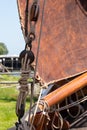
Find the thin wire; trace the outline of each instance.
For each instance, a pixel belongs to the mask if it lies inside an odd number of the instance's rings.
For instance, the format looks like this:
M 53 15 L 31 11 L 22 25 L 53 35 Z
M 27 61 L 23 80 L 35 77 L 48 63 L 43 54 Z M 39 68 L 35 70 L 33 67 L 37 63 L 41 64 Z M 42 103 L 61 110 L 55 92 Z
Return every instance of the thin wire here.
M 44 16 L 43 18 L 44 14 L 44 10 L 45 4 L 45 0 L 44 1 L 42 11 L 42 16 L 41 21 L 40 32 L 38 42 L 37 52 L 36 57 L 36 64 L 35 68 L 33 81 L 32 86 L 32 90 L 31 95 L 33 99 L 33 92 L 34 94 L 33 90 L 34 92 L 35 79 L 37 69 L 38 59 L 40 47 L 40 42 L 42 30 L 43 20 Z
M 72 102 L 72 103 L 59 108 L 58 110 L 59 112 L 64 110 L 68 108 L 68 109 L 77 105 L 79 105 L 79 104 L 84 102 L 87 101 L 87 96 L 86 96 L 82 98 L 77 101 Z M 49 110 L 49 112 L 53 112 L 55 109 L 55 108 L 51 110 Z
M 44 14 L 45 2 L 45 0 L 44 0 L 43 5 L 42 12 L 42 16 L 41 21 L 40 30 L 38 42 L 37 52 L 36 57 L 36 64 L 34 74 L 33 86 L 35 83 L 35 78 L 37 69 L 38 61 L 39 53 L 40 47 L 40 43 L 42 31 L 43 22 Z
M 87 96 L 83 97 L 85 98 L 79 99 L 79 100 L 67 105 L 63 107 L 59 108 L 59 111 L 66 110 L 64 109 L 70 108 L 79 104 L 85 101 L 87 101 Z
M 35 117 L 38 107 L 40 100 L 42 92 L 42 88 L 40 92 L 40 93 L 36 106 L 33 116 L 30 128 L 30 130 L 32 130 L 33 124 Z
M 44 0 L 44 2 L 43 2 L 43 7 L 42 7 L 42 18 L 41 18 L 40 33 L 39 32 L 38 47 L 37 47 L 37 54 L 36 54 L 36 66 L 35 66 L 35 71 L 34 71 L 34 79 L 33 80 L 32 86 L 34 88 L 34 85 L 35 85 L 35 76 L 36 76 L 37 66 L 38 65 L 39 50 L 40 50 L 40 40 L 41 40 L 41 34 L 42 34 L 43 18 L 44 18 L 45 0 Z M 34 117 L 35 117 L 37 111 L 37 108 L 38 108 L 39 102 L 41 96 L 39 97 L 38 102 L 35 111 L 34 111 Z M 34 118 L 33 117 L 32 123 L 30 128 L 30 130 L 32 130 L 32 126 L 33 126 Z M 33 91 L 32 91 L 32 97 L 33 97 Z M 41 90 L 41 93 L 42 93 L 42 90 Z M 33 89 L 34 90 L 34 89 Z

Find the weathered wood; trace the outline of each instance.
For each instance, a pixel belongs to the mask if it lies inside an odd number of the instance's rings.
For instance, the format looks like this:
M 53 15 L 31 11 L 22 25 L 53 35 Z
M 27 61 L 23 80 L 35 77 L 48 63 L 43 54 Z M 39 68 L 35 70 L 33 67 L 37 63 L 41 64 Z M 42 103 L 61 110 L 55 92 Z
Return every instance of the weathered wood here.
M 1 81 L 0 84 L 10 84 L 8 85 L 13 84 L 18 84 L 18 81 Z
M 74 79 L 68 83 L 64 85 L 52 92 L 45 96 L 43 99 L 48 105 L 49 106 L 51 106 L 62 101 L 63 100 L 67 97 L 81 89 L 87 85 L 87 73 L 85 73 L 81 75 Z

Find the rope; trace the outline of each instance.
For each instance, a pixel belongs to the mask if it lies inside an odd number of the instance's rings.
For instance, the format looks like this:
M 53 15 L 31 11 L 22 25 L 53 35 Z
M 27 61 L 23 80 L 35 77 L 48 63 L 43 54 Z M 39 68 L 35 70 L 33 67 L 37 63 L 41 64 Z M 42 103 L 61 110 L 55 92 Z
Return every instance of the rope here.
M 29 4 L 29 0 L 26 0 L 26 4 L 25 15 L 25 36 L 29 35 L 28 34 L 28 10 Z
M 83 97 L 85 98 L 79 99 L 79 100 L 67 105 L 63 107 L 59 108 L 59 112 L 65 110 L 65 109 L 73 107 L 79 104 L 85 102 L 83 101 L 87 101 L 87 96 Z
M 35 82 L 35 78 L 37 70 L 38 60 L 40 47 L 40 43 L 42 31 L 43 21 L 44 15 L 45 1 L 46 0 L 44 0 L 43 5 L 42 12 L 42 16 L 41 21 L 40 30 L 38 42 L 37 52 L 36 57 L 36 64 L 34 73 L 34 77 L 32 85 L 32 92 L 31 95 L 33 99 L 33 93 Z M 38 100 L 36 108 L 34 114 L 34 116 L 35 117 L 38 106 L 41 95 L 40 96 Z M 34 118 L 33 119 L 31 125 L 31 126 L 30 130 L 32 130 L 33 122 L 34 122 Z M 29 113 L 29 119 L 30 117 L 30 111 Z M 41 92 L 42 94 L 42 89 Z
M 74 120 L 76 121 L 70 124 L 70 128 L 73 128 L 71 127 L 76 126 L 74 125 L 80 122 L 80 121 L 87 117 L 87 109 L 85 112 L 81 114 L 77 120 Z M 87 128 L 86 127 L 86 129 L 87 129 Z M 84 130 L 84 129 L 83 128 L 83 130 Z
M 40 47 L 40 43 L 42 31 L 43 22 L 44 14 L 45 2 L 45 0 L 44 0 L 43 5 L 42 12 L 42 16 L 41 21 L 40 30 L 38 42 L 37 52 L 36 57 L 36 64 L 34 74 L 33 86 L 35 83 L 35 78 L 37 70 L 38 60 Z
M 75 113 L 71 113 L 68 107 L 67 109 L 67 113 L 68 113 L 70 117 L 75 118 L 79 116 L 80 112 L 80 106 L 76 104 L 75 106 L 74 104 L 74 107 L 78 107 L 78 110 L 76 114 Z M 66 98 L 65 102 L 66 100 L 66 104 L 68 104 L 68 99 Z M 72 98 L 71 100 L 71 95 L 70 97 L 70 102 L 73 102 Z M 77 101 L 78 103 L 77 92 L 76 94 Z M 74 114 L 76 115 L 73 115 Z
M 56 111 L 56 112 L 54 115 L 52 122 L 52 130 L 53 130 L 57 129 L 62 130 L 63 126 L 63 119 L 61 115 L 61 114 Z M 59 126 L 56 126 L 54 123 L 55 123 L 56 114 L 55 116 L 56 113 L 58 115 L 58 124 Z M 60 122 L 60 126 L 59 124 L 59 120 Z
M 16 107 L 16 113 L 19 119 L 19 123 L 20 122 L 20 118 L 22 118 L 24 114 L 25 108 L 25 104 L 26 98 L 28 94 L 28 79 L 30 71 L 30 67 L 29 64 L 30 60 L 29 58 L 27 62 L 27 58 L 28 54 L 26 52 L 25 58 L 22 58 L 21 61 L 22 68 L 21 69 L 21 79 L 19 80 L 20 88 L 19 87 L 20 92 L 17 100 Z
M 32 120 L 30 127 L 30 130 L 32 130 L 33 125 L 35 117 L 39 104 L 42 92 L 42 88 L 40 92 L 40 93 L 36 106 L 36 108 L 35 108 Z M 28 121 L 29 123 L 30 117 L 29 115 Z
M 19 81 L 20 87 L 19 89 L 20 91 L 16 105 L 16 113 L 18 117 L 19 123 L 21 122 L 20 120 L 23 116 L 24 115 L 25 103 L 26 97 L 28 93 L 28 80 L 27 82 L 30 72 L 30 60 L 28 60 L 28 53 L 24 52 L 26 51 L 29 51 L 29 49 L 30 48 L 26 48 L 22 53 L 23 55 L 24 56 L 25 54 L 25 57 L 23 57 L 21 59 L 21 66 L 22 64 L 21 73 L 21 79 Z M 37 69 L 38 59 L 39 53 L 40 43 L 42 28 L 43 18 L 44 14 L 45 0 L 44 1 L 42 11 L 42 16 L 41 21 L 40 32 L 38 42 L 38 44 L 36 58 L 36 64 L 34 74 L 33 84 L 32 82 L 31 87 L 31 98 L 30 105 L 29 118 L 30 120 L 30 116 L 32 104 L 33 94 L 35 82 L 35 78 Z M 26 44 L 28 44 L 29 40 L 28 37 L 28 12 L 29 0 L 27 0 L 26 3 L 26 7 L 25 14 L 26 12 L 25 19 L 25 35 L 23 36 L 26 36 L 25 39 Z M 36 108 L 34 112 L 34 116 L 36 115 L 37 110 L 41 96 L 42 90 L 41 91 L 40 96 L 37 103 Z M 32 30 L 30 30 L 30 36 L 29 38 L 34 38 L 31 40 L 34 40 L 35 33 L 34 31 L 32 35 Z M 33 120 L 31 124 L 32 124 L 30 128 L 31 129 L 33 128 L 33 124 L 34 118 L 33 119 Z M 35 0 L 33 1 L 38 3 L 38 0 Z M 34 30 L 35 26 L 36 22 L 33 26 L 32 24 Z M 37 9 L 36 11 L 38 11 Z M 30 22 L 32 22 L 31 20 Z M 28 50 L 25 50 L 27 49 L 28 49 Z M 33 37 L 32 36 L 33 34 Z
M 56 110 L 55 111 L 54 116 L 52 122 L 52 130 L 57 129 L 62 130 L 63 126 L 63 119 L 60 113 L 59 112 L 59 103 L 58 105 L 58 109 Z M 58 119 L 58 126 L 57 126 L 53 123 L 55 123 L 56 116 Z
M 29 117 L 30 119 L 30 115 L 32 106 L 32 101 L 34 93 L 34 89 L 35 81 L 36 69 L 34 72 L 33 84 L 32 82 L 31 87 L 31 93 L 30 100 L 30 104 Z M 33 21 L 33 25 L 32 23 L 32 19 L 30 22 L 30 31 L 28 35 L 30 38 L 32 34 L 32 40 L 36 39 L 35 38 L 35 26 L 37 21 Z M 40 0 L 33 0 L 33 3 L 36 3 L 38 7 L 38 1 Z M 35 16 L 37 14 L 38 10 L 36 7 L 36 11 L 35 14 L 36 12 Z M 31 9 L 32 9 L 32 8 L 31 7 Z

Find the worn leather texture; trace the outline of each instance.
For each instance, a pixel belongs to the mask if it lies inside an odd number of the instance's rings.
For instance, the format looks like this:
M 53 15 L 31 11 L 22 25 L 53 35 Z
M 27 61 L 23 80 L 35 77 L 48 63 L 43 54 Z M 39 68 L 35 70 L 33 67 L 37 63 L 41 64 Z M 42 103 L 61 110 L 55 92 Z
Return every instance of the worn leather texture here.
M 38 66 L 37 70 L 41 78 L 46 82 L 51 82 L 57 80 L 61 80 L 61 79 L 75 75 L 76 75 L 79 73 L 81 73 L 87 70 L 87 18 L 86 14 L 82 11 L 78 4 L 76 0 L 47 0 L 45 4 L 44 17 L 42 30 L 42 34 L 41 36 L 39 53 L 38 60 Z M 41 20 L 42 12 L 43 1 L 41 0 L 40 1 L 40 13 L 38 21 L 36 24 L 36 39 L 33 43 L 33 51 L 35 55 L 36 56 L 38 45 L 38 41 L 40 29 Z M 25 0 L 18 0 L 18 6 L 20 19 L 22 27 L 22 30 L 24 30 L 25 20 L 25 9 L 26 5 Z M 29 10 L 31 5 L 31 4 L 33 1 L 34 0 L 30 0 L 29 6 Z M 28 24 L 28 29 L 30 28 L 30 24 Z M 25 37 L 25 33 L 23 33 L 24 35 Z

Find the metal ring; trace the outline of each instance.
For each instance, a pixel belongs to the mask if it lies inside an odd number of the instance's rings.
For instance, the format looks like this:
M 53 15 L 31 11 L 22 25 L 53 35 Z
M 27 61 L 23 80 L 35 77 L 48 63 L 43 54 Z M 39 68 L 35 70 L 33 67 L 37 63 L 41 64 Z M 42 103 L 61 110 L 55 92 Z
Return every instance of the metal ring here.
M 29 37 L 30 38 L 33 40 L 31 41 L 35 40 L 35 34 L 32 32 L 30 32 Z

